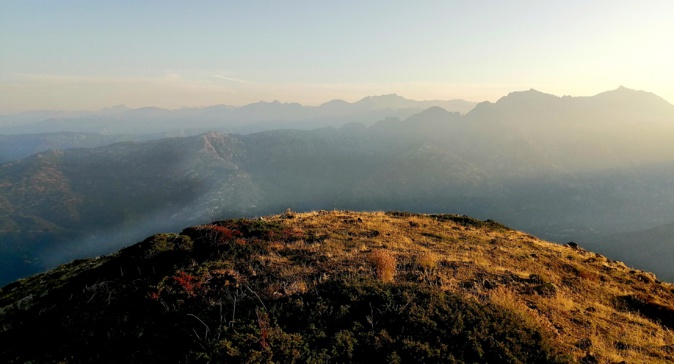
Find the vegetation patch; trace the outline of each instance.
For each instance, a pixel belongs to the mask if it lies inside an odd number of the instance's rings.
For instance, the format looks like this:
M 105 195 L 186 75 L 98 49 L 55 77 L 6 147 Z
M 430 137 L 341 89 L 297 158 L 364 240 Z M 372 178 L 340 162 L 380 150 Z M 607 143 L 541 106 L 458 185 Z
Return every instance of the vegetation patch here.
M 297 362 L 315 363 L 336 362 L 365 362 L 380 363 L 403 362 L 434 362 L 463 363 L 486 362 L 513 363 L 562 363 L 571 362 L 568 357 L 555 350 L 546 336 L 532 328 L 523 325 L 515 316 L 493 306 L 464 300 L 457 296 L 433 288 L 407 284 L 393 285 L 365 279 L 329 281 L 318 286 L 312 291 L 283 298 L 275 302 L 256 301 L 253 295 L 246 296 L 236 314 L 236 321 L 218 327 L 204 343 L 203 348 L 195 345 L 189 353 L 190 357 L 207 362 Z M 211 330 L 217 323 L 204 321 Z
M 467 215 L 443 214 L 439 214 L 435 215 L 430 215 L 430 217 L 435 219 L 439 221 L 450 221 L 464 226 L 476 228 L 487 228 L 499 230 L 511 230 L 511 229 L 500 223 L 490 219 L 484 221 L 466 216 Z
M 649 298 L 641 295 L 625 295 L 625 296 L 616 297 L 615 304 L 618 309 L 629 311 L 636 312 L 652 320 L 668 327 L 674 330 L 674 309 L 648 299 Z
M 419 217 L 424 216 L 423 214 L 415 213 L 400 211 L 389 211 L 385 213 L 390 216 L 399 217 L 409 218 L 410 217 Z

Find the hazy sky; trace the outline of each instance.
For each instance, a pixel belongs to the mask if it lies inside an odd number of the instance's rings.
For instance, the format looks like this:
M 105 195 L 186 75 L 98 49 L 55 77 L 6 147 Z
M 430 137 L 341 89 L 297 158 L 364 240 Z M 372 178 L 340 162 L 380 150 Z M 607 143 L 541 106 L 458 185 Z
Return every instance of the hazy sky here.
M 495 100 L 509 92 L 531 88 L 558 95 L 591 95 L 621 86 L 653 92 L 674 103 L 674 0 L 544 1 L 408 1 L 317 1 L 166 1 L 65 1 L 0 0 L 0 114 L 31 109 L 98 109 L 117 104 L 174 108 L 220 104 L 240 105 L 261 100 L 293 101 L 313 105 L 336 98 L 354 101 L 368 95 L 395 93 L 414 99 L 443 99 L 462 98 L 473 101 Z

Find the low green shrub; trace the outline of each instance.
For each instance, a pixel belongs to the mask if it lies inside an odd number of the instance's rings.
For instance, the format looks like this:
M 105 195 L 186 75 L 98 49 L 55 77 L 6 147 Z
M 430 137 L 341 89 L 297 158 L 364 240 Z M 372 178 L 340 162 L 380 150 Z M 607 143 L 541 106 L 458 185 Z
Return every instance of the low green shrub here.
M 569 358 L 555 351 L 545 335 L 523 324 L 513 315 L 494 306 L 476 303 L 431 287 L 410 284 L 394 285 L 368 280 L 358 281 L 330 281 L 319 286 L 313 291 L 284 298 L 269 304 L 269 326 L 259 324 L 259 314 L 251 307 L 237 313 L 239 322 L 235 328 L 227 328 L 225 337 L 213 347 L 224 348 L 209 357 L 225 362 L 241 362 L 255 358 L 265 359 L 254 362 L 295 360 L 299 362 L 354 362 L 387 363 L 394 359 L 398 362 L 431 362 L 467 363 L 480 362 L 516 363 L 569 363 Z

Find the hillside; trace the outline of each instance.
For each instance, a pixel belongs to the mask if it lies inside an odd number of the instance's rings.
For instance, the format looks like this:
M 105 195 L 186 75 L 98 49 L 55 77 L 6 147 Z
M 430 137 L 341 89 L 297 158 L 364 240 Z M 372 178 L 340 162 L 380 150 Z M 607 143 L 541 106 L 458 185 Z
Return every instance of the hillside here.
M 6 286 L 0 292 L 0 362 L 22 362 L 384 362 L 615 363 L 665 363 L 674 361 L 674 286 L 657 280 L 653 274 L 636 270 L 571 244 L 552 244 L 494 222 L 455 215 L 423 215 L 404 213 L 358 213 L 345 211 L 288 213 L 251 220 L 226 220 L 184 229 L 180 234 L 157 234 L 110 256 L 76 261 Z
M 155 231 L 173 230 L 198 217 L 202 217 L 215 203 L 222 206 L 237 203 L 235 210 L 239 211 L 254 203 L 245 199 L 258 196 L 250 182 L 246 173 L 238 169 L 237 141 L 226 136 L 213 135 L 188 138 L 171 138 L 140 143 L 129 142 L 96 148 L 46 152 L 18 161 L 0 166 L 0 218 L 3 258 L 7 263 L 0 268 L 0 275 L 33 273 L 78 257 L 109 253 L 120 248 L 122 242 L 148 235 Z M 235 194 L 227 199 L 217 200 L 218 195 L 226 192 Z
M 78 148 L 91 148 L 103 146 L 121 142 L 137 141 L 146 141 L 181 136 L 187 136 L 203 134 L 203 132 L 197 132 L 191 133 L 186 131 L 182 132 L 171 132 L 140 135 L 127 135 L 117 134 L 113 135 L 90 133 L 62 132 L 4 135 L 0 135 L 0 163 L 4 163 L 24 158 L 41 152 L 45 152 L 49 150 L 62 150 Z

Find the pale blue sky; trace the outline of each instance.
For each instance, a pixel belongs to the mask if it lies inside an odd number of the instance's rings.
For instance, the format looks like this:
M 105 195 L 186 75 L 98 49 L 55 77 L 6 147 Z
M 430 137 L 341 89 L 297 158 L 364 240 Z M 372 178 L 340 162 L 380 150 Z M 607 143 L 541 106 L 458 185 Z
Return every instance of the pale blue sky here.
M 97 109 L 117 104 L 174 108 L 220 104 L 240 105 L 261 100 L 316 104 L 336 98 L 354 101 L 368 95 L 395 93 L 414 99 L 443 99 L 462 98 L 474 101 L 495 100 L 509 92 L 532 88 L 559 95 L 591 95 L 621 86 L 651 91 L 674 103 L 674 1 L 329 1 L 16 1 L 0 0 L 0 114 L 31 109 Z

